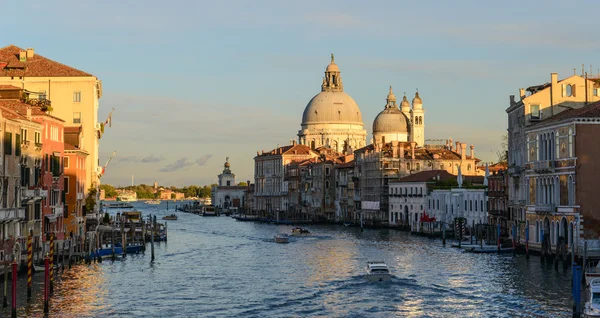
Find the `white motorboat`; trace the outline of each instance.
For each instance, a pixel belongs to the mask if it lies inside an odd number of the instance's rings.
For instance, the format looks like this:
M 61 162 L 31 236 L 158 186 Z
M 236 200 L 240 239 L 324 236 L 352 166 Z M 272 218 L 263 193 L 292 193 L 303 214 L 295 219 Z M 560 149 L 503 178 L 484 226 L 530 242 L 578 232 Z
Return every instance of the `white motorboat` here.
M 594 267 L 592 262 L 589 263 L 585 270 L 585 280 L 588 285 L 592 279 L 596 278 L 600 278 L 600 260 Z
M 149 200 L 144 202 L 146 203 L 144 204 L 149 204 L 158 205 L 162 202 L 159 200 Z
M 373 282 L 378 281 L 391 281 L 391 274 L 386 264 L 382 261 L 372 261 L 368 262 L 366 270 L 367 270 L 367 276 L 368 280 Z
M 289 241 L 289 236 L 286 234 L 280 233 L 282 234 L 277 234 L 274 238 L 275 242 L 278 243 L 288 243 Z
M 312 233 L 307 229 L 300 227 L 296 227 L 291 230 L 292 235 L 304 235 Z
M 589 281 L 589 286 L 585 302 L 585 306 L 583 312 L 583 317 L 600 317 L 600 278 L 594 278 Z

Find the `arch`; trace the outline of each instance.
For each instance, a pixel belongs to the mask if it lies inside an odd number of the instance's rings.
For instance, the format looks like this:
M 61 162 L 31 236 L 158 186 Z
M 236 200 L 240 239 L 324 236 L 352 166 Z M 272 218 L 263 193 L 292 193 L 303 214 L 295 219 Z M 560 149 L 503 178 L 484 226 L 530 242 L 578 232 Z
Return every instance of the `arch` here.
M 411 169 L 411 165 L 410 162 L 407 162 L 406 165 L 408 171 L 412 170 Z
M 574 186 L 573 179 L 572 175 L 569 175 L 568 180 L 568 185 L 567 183 L 568 189 L 568 205 L 570 206 L 574 205 Z
M 570 222 L 569 231 L 569 235 L 568 239 L 569 245 L 570 246 L 572 247 L 574 244 L 574 240 L 575 224 L 572 222 Z
M 404 207 L 404 222 L 407 223 L 408 221 L 408 207 L 406 204 Z
M 560 222 L 559 231 L 560 232 L 559 236 L 562 236 L 566 238 L 568 233 L 568 222 L 566 218 L 567 217 L 563 217 Z
M 548 217 L 545 217 L 543 221 L 543 230 L 544 236 L 543 234 L 542 240 L 543 240 L 545 236 L 550 234 L 550 221 Z
M 440 170 L 444 170 L 444 163 L 442 163 L 444 162 L 440 163 Z
M 540 235 L 540 225 L 538 220 L 536 220 L 535 233 L 535 242 L 540 242 L 539 233 Z
M 420 169 L 420 163 L 416 163 L 416 170 L 419 171 Z
M 572 85 L 566 85 L 565 88 L 565 94 L 568 98 L 569 97 L 573 96 L 573 89 Z
M 467 171 L 471 171 L 471 164 L 468 164 L 467 167 Z

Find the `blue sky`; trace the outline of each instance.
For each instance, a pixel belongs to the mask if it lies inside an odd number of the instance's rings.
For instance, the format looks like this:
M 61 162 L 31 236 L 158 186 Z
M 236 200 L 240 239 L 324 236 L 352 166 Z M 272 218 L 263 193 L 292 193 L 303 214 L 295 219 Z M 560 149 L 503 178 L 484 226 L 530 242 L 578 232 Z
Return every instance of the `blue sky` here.
M 567 77 L 584 64 L 596 72 L 600 65 L 596 59 L 600 36 L 594 16 L 600 5 L 593 1 L 548 1 L 544 2 L 488 1 L 220 1 L 33 1 L 4 3 L 3 12 L 24 13 L 4 15 L 2 43 L 35 48 L 36 53 L 96 75 L 103 81 L 104 95 L 101 100 L 100 117 L 102 121 L 114 106 L 113 123 L 101 141 L 101 165 L 115 149 L 118 153 L 108 167 L 103 182 L 119 185 L 129 184 L 134 174 L 136 183 L 158 182 L 166 185 L 209 184 L 215 182 L 228 155 L 239 182 L 253 178 L 253 158 L 258 150 L 269 150 L 296 137 L 305 105 L 319 90 L 324 70 L 332 51 L 341 70 L 345 89 L 359 104 L 367 130 L 370 135 L 373 118 L 384 108 L 388 87 L 392 85 L 397 96 L 406 92 L 410 100 L 418 87 L 426 112 L 426 139 L 451 138 L 475 145 L 476 156 L 487 161 L 495 160 L 502 134 L 506 131 L 506 110 L 510 94 L 517 94 L 519 88 L 550 81 L 550 72 L 559 72 L 559 78 Z

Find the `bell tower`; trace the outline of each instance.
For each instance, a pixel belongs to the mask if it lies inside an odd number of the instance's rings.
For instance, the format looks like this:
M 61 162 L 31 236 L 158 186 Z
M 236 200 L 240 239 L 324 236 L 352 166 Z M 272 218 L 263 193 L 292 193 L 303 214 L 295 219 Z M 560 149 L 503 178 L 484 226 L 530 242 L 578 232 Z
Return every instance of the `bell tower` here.
M 419 147 L 423 147 L 425 138 L 424 137 L 424 110 L 422 106 L 422 101 L 419 95 L 419 92 L 417 91 L 412 101 L 411 117 L 411 140 L 416 142 Z
M 322 92 L 339 92 L 343 91 L 343 85 L 339 67 L 335 64 L 334 57 L 333 53 L 331 53 L 331 62 L 327 67 L 325 72 L 325 76 L 323 79 L 322 88 Z

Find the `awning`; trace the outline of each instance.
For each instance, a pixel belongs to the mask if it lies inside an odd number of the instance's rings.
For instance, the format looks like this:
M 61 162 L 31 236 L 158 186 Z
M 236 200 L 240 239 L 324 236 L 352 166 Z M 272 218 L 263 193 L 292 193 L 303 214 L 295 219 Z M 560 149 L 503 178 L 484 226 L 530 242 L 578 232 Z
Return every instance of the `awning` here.
M 52 214 L 48 214 L 43 217 L 47 218 L 50 223 L 54 223 L 58 217 L 58 215 Z

